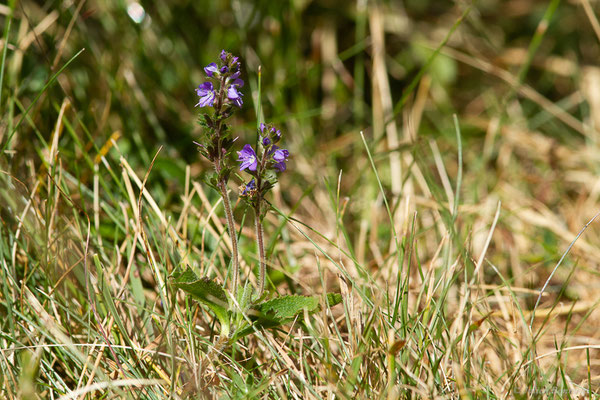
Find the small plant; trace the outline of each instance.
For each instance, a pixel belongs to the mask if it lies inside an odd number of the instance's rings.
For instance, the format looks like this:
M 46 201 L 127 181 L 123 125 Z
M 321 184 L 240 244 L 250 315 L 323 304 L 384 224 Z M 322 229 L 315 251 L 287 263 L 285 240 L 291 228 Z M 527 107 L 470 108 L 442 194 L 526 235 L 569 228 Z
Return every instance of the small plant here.
M 196 91 L 200 101 L 195 105 L 209 111 L 200 114 L 198 122 L 204 130 L 197 144 L 201 154 L 213 164 L 214 172 L 206 182 L 222 196 L 227 224 L 232 246 L 230 283 L 226 289 L 208 277 L 198 277 L 191 269 L 177 270 L 171 278 L 171 285 L 183 290 L 210 309 L 220 322 L 221 338 L 234 341 L 261 328 L 274 328 L 291 320 L 303 311 L 314 312 L 320 308 L 319 297 L 293 295 L 277 297 L 266 300 L 265 290 L 267 270 L 267 263 L 265 251 L 263 221 L 270 207 L 265 197 L 277 182 L 277 174 L 285 171 L 290 152 L 278 145 L 282 138 L 282 131 L 270 124 L 260 123 L 256 148 L 246 143 L 238 153 L 239 171 L 244 171 L 252 177 L 240 186 L 240 196 L 253 211 L 258 253 L 258 286 L 255 295 L 249 282 L 241 284 L 237 239 L 233 212 L 227 186 L 233 170 L 231 155 L 235 140 L 231 134 L 231 127 L 225 122 L 243 103 L 243 95 L 239 90 L 245 85 L 241 77 L 239 58 L 223 50 L 217 63 L 212 63 L 204 68 L 208 80 L 197 87 Z M 326 296 L 327 303 L 332 306 L 341 302 L 341 295 L 331 293 Z

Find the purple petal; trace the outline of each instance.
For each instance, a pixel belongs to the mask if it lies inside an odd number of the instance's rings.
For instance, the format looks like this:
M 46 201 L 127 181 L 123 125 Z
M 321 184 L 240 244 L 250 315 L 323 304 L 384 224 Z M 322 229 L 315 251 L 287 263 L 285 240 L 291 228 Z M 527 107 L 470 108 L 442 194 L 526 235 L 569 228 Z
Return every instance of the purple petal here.
M 265 128 L 266 130 L 266 125 L 264 123 L 260 123 L 259 128 L 261 133 L 264 133 Z
M 281 172 L 285 171 L 286 170 L 286 166 L 285 162 L 282 161 L 274 165 L 274 168 Z
M 199 102 L 195 105 L 201 107 L 212 106 L 214 102 L 215 98 L 215 94 L 214 91 L 208 93 L 204 96 L 200 97 Z
M 214 73 L 218 72 L 218 68 L 216 64 L 217 63 L 211 63 L 205 67 L 204 70 L 208 77 L 212 77 Z
M 213 89 L 213 86 L 211 82 L 206 82 L 198 86 L 196 90 L 197 94 L 200 98 L 198 103 L 195 105 L 201 107 L 212 106 L 214 102 L 215 98 L 215 93 Z
M 256 154 L 252 146 L 248 144 L 246 144 L 241 151 L 238 152 L 241 158 L 243 156 L 245 157 L 252 156 L 256 157 Z
M 209 91 L 213 91 L 213 84 L 210 82 L 205 82 L 201 84 L 200 84 L 196 90 L 198 96 L 203 96 Z
M 228 99 L 232 101 L 235 105 L 241 108 L 241 107 L 243 103 L 242 99 L 242 95 L 239 91 L 238 93 L 236 86 L 232 85 L 228 88 L 228 90 L 227 95 Z
M 263 146 L 269 146 L 267 145 L 271 144 L 271 141 L 268 137 L 264 137 L 262 141 Z
M 236 87 L 234 85 L 230 85 L 228 89 L 227 95 L 230 100 L 234 100 L 240 97 L 240 93 L 238 92 Z
M 220 57 L 222 61 L 226 61 L 227 56 L 227 52 L 224 50 L 222 50 L 221 54 L 220 52 Z
M 235 85 L 240 88 L 244 86 L 244 82 L 243 80 L 238 78 L 233 81 L 233 85 Z
M 240 171 L 242 171 L 247 168 L 251 171 L 256 171 L 257 167 L 257 162 L 255 158 L 253 157 L 243 161 L 240 166 Z
M 289 155 L 289 151 L 285 149 L 276 149 L 274 153 L 273 158 L 275 161 L 280 162 L 287 160 L 287 159 Z
M 238 161 L 241 161 L 240 170 L 241 171 L 247 168 L 251 171 L 256 171 L 257 165 L 257 159 L 256 154 L 254 150 L 250 145 L 246 144 L 241 151 L 238 151 Z

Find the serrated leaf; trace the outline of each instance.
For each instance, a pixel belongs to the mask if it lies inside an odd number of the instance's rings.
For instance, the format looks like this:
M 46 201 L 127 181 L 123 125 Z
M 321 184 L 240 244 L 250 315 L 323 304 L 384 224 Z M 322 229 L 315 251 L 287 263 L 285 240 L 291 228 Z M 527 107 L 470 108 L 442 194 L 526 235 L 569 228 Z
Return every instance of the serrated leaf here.
M 257 308 L 260 313 L 266 316 L 272 316 L 277 319 L 283 320 L 293 318 L 297 315 L 306 310 L 310 313 L 320 310 L 319 296 L 304 296 L 292 295 L 274 298 L 258 305 Z M 341 295 L 336 293 L 327 293 L 327 301 L 331 307 L 343 301 Z
M 192 296 L 196 300 L 205 305 L 214 312 L 221 324 L 221 334 L 228 334 L 230 321 L 229 317 L 227 295 L 221 286 L 211 279 L 207 277 L 199 278 L 190 268 L 185 271 L 173 276 L 171 283 L 174 287 L 181 289 Z
M 254 322 L 253 326 L 247 327 L 236 333 L 236 339 L 245 336 L 254 332 L 254 329 L 265 328 L 273 328 L 288 322 L 306 309 L 310 314 L 320 310 L 320 300 L 321 296 L 308 296 L 290 295 L 275 298 L 254 306 L 252 311 L 250 317 Z M 342 295 L 335 293 L 328 293 L 326 297 L 330 307 L 342 302 Z
M 317 310 L 319 306 L 319 299 L 316 297 L 291 295 L 293 296 L 284 296 L 275 298 L 267 301 L 261 304 L 257 305 L 258 311 L 265 316 L 268 316 L 278 320 L 291 319 L 306 309 L 309 313 Z

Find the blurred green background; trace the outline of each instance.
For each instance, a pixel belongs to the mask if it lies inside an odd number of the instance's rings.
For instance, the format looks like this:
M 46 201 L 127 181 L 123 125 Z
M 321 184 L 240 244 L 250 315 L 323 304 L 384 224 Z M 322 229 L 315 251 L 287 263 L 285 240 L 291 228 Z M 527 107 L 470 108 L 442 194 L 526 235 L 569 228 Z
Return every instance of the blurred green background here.
M 383 10 L 385 37 L 385 57 L 393 103 L 399 102 L 432 53 L 464 13 L 465 18 L 447 43 L 449 47 L 517 74 L 527 58 L 526 51 L 550 3 L 546 1 L 521 0 L 505 1 L 484 0 L 478 1 L 305 1 L 154 1 L 142 2 L 110 1 L 17 1 L 9 38 L 13 51 L 22 51 L 21 58 L 7 65 L 1 106 L 4 123 L 30 103 L 52 74 L 81 49 L 85 48 L 30 112 L 35 128 L 26 122 L 9 145 L 24 159 L 50 137 L 61 98 L 69 98 L 88 139 L 100 148 L 116 130 L 121 132 L 120 147 L 133 164 L 147 165 L 159 145 L 166 146 L 161 158 L 166 170 L 176 171 L 198 160 L 192 141 L 197 132 L 194 88 L 203 80 L 203 69 L 223 48 L 241 56 L 246 81 L 244 110 L 237 114 L 238 135 L 250 141 L 256 121 L 257 69 L 262 66 L 262 102 L 266 119 L 283 126 L 294 154 L 310 158 L 334 171 L 352 162 L 359 130 L 371 131 L 373 114 L 370 10 L 376 6 Z M 522 81 L 553 102 L 569 101 L 568 96 L 579 87 L 580 66 L 598 62 L 598 44 L 581 6 L 564 1 L 559 5 Z M 433 79 L 431 97 L 425 109 L 419 136 L 438 135 L 451 128 L 451 114 L 501 116 L 512 90 L 504 81 L 441 53 L 425 71 Z M 561 139 L 573 133 L 572 129 L 540 115 L 541 108 L 532 101 L 523 102 L 523 117 L 537 124 L 547 134 Z M 584 117 L 586 110 L 575 107 L 572 111 L 577 118 Z M 10 161 L 16 168 L 23 162 L 17 158 Z M 483 136 L 481 128 L 468 133 Z M 6 5 L 1 16 L 6 27 Z M 548 65 L 548 56 L 554 57 L 555 65 Z M 20 104 L 9 102 L 14 93 Z
M 111 178 L 109 167 L 117 170 L 121 154 L 140 175 L 147 170 L 155 153 L 163 145 L 147 184 L 166 212 L 177 214 L 188 164 L 195 180 L 211 168 L 201 160 L 192 142 L 198 134 L 195 87 L 204 81 L 203 67 L 216 59 L 223 48 L 241 57 L 246 102 L 231 122 L 240 147 L 256 138 L 259 66 L 262 72 L 261 101 L 264 119 L 281 127 L 292 156 L 289 170 L 281 176 L 281 199 L 292 207 L 308 189 L 344 171 L 341 194 L 355 198 L 346 214 L 351 233 L 358 230 L 358 220 L 366 217 L 379 192 L 365 169 L 370 169 L 360 134 L 361 130 L 372 147 L 385 190 L 397 196 L 393 167 L 387 160 L 397 154 L 411 154 L 418 165 L 436 175 L 428 140 L 435 139 L 451 177 L 455 175 L 456 143 L 452 116 L 456 114 L 461 124 L 465 151 L 465 201 L 477 203 L 503 179 L 521 182 L 534 167 L 547 174 L 547 164 L 507 163 L 499 155 L 503 145 L 523 140 L 498 133 L 507 125 L 574 147 L 595 141 L 595 135 L 587 135 L 591 118 L 584 77 L 587 66 L 598 62 L 600 47 L 584 3 L 593 10 L 595 3 L 521 0 L 439 1 L 332 1 L 175 1 L 17 1 L 0 7 L 4 35 L 9 43 L 2 86 L 0 138 L 5 168 L 32 187 L 46 157 L 63 100 L 69 101 L 65 131 L 58 142 L 65 168 L 76 177 L 81 206 L 89 211 L 91 199 L 86 200 L 83 188 L 93 187 L 94 167 L 104 155 L 100 196 L 107 200 L 122 184 Z M 574 199 L 578 193 L 560 189 L 540 200 L 551 206 Z M 43 88 L 67 62 L 67 66 L 43 93 Z M 395 142 L 390 136 L 388 121 L 397 129 Z M 521 187 L 539 197 L 526 179 Z M 115 232 L 109 221 L 105 231 L 111 238 Z M 382 228 L 381 239 L 387 240 L 390 228 Z M 7 24 L 10 7 L 14 7 L 14 18 Z M 323 198 L 316 198 L 317 207 L 323 207 Z M 410 160 L 403 160 L 404 168 L 410 168 Z
M 204 81 L 203 67 L 216 59 L 223 48 L 241 57 L 244 81 L 244 106 L 231 121 L 239 146 L 254 141 L 259 100 L 265 120 L 280 127 L 293 157 L 277 191 L 278 203 L 292 207 L 311 189 L 343 172 L 340 194 L 353 199 L 344 215 L 352 240 L 358 240 L 359 221 L 372 218 L 371 207 L 379 196 L 361 140 L 361 130 L 372 148 L 382 182 L 395 208 L 399 203 L 399 180 L 414 179 L 406 173 L 414 162 L 423 172 L 417 192 L 443 203 L 447 196 L 430 182 L 443 183 L 437 176 L 441 162 L 447 165 L 450 181 L 456 176 L 456 140 L 452 115 L 458 115 L 464 140 L 465 202 L 476 203 L 508 181 L 552 209 L 576 200 L 583 193 L 577 185 L 555 186 L 554 171 L 562 156 L 554 151 L 561 143 L 574 150 L 598 142 L 593 110 L 600 45 L 594 29 L 596 3 L 522 0 L 438 1 L 177 1 L 16 1 L 0 7 L 4 37 L 8 38 L 2 87 L 0 141 L 4 150 L 2 166 L 31 189 L 43 174 L 61 105 L 68 101 L 58 145 L 64 168 L 73 176 L 73 198 L 88 213 L 93 199 L 87 194 L 95 176 L 100 175 L 99 199 L 114 202 L 113 192 L 124 188 L 115 175 L 122 155 L 141 177 L 149 167 L 153 156 L 162 146 L 147 185 L 167 215 L 178 216 L 188 164 L 193 179 L 200 179 L 211 167 L 200 158 L 193 143 L 198 133 L 195 87 Z M 100 230 L 110 239 L 122 234 L 113 221 L 100 217 Z M 297 212 L 310 225 L 315 213 L 306 203 Z M 390 226 L 381 225 L 375 234 L 384 243 L 389 240 Z M 309 194 L 317 209 L 327 206 L 327 196 Z M 599 168 L 584 157 L 579 160 L 594 172 Z M 51 187 L 40 185 L 41 198 L 49 196 Z M 432 139 L 439 148 L 440 160 L 431 153 Z M 401 169 L 394 170 L 394 157 L 402 157 Z M 528 154 L 524 159 L 511 159 L 511 153 Z M 259 67 L 262 72 L 260 100 L 258 77 Z M 583 214 L 573 223 L 586 222 Z M 8 25 L 11 6 L 15 14 Z M 50 80 L 66 65 L 55 81 Z M 211 202 L 217 194 L 208 191 Z

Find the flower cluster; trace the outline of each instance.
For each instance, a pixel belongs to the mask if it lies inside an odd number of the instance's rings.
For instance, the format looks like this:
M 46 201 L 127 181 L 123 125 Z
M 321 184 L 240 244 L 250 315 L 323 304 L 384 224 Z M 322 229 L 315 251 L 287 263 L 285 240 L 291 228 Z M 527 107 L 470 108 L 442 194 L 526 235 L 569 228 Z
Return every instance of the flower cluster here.
M 253 197 L 257 193 L 262 193 L 272 187 L 276 180 L 276 176 L 272 172 L 282 172 L 286 170 L 286 163 L 290 155 L 289 151 L 276 145 L 281 140 L 281 131 L 272 126 L 261 123 L 258 132 L 259 136 L 258 147 L 258 154 L 251 145 L 247 144 L 238 152 L 238 160 L 240 163 L 240 171 L 248 170 L 246 171 L 253 176 L 251 181 L 241 187 L 241 196 Z
M 252 178 L 249 182 L 243 185 L 242 184 L 240 196 L 244 196 L 253 197 L 256 193 L 256 185 L 255 178 Z
M 259 150 L 262 150 L 261 164 L 265 168 L 273 168 L 278 171 L 281 172 L 286 170 L 286 162 L 289 156 L 289 151 L 278 147 L 275 143 L 279 142 L 281 135 L 281 131 L 272 126 L 268 127 L 262 122 L 259 129 L 260 140 L 259 141 Z M 240 171 L 247 169 L 252 172 L 257 171 L 259 160 L 257 154 L 251 145 L 246 144 L 238 154 L 238 159 L 241 163 L 240 167 Z
M 199 117 L 198 122 L 203 128 L 202 136 L 196 143 L 201 154 L 213 163 L 216 175 L 209 178 L 210 185 L 214 187 L 227 184 L 231 169 L 229 158 L 235 139 L 231 137 L 231 130 L 226 120 L 234 113 L 237 108 L 241 108 L 243 104 L 241 89 L 245 82 L 240 78 L 241 70 L 239 58 L 223 50 L 217 60 L 207 65 L 204 69 L 207 77 L 207 81 L 199 85 L 196 92 L 199 97 L 196 107 L 204 108 Z
M 196 92 L 199 97 L 199 101 L 195 106 L 220 108 L 226 103 L 235 105 L 240 108 L 243 105 L 242 94 L 238 89 L 244 86 L 244 81 L 239 78 L 241 72 L 238 57 L 232 55 L 224 50 L 221 51 L 219 64 L 213 62 L 207 65 L 204 70 L 208 78 L 219 84 L 217 89 L 212 81 L 207 81 L 199 85 Z

